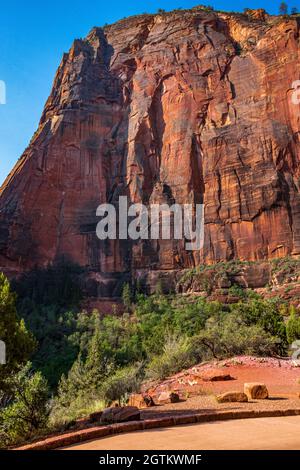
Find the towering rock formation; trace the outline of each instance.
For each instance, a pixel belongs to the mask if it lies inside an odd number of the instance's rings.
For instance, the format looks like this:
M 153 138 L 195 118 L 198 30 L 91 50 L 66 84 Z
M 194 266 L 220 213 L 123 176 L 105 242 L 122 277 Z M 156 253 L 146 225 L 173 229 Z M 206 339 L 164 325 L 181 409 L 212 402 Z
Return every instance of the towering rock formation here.
M 86 268 L 94 279 L 119 278 L 125 273 L 136 275 L 181 269 L 199 264 L 232 259 L 255 260 L 300 253 L 300 201 L 299 128 L 300 107 L 292 103 L 292 83 L 300 77 L 299 21 L 295 18 L 270 17 L 261 12 L 250 12 L 246 15 L 209 12 L 194 10 L 133 17 L 104 28 L 94 28 L 86 39 L 75 41 L 69 53 L 64 55 L 37 131 L 28 147 L 0 190 L 0 270 L 13 273 L 29 270 L 35 265 L 44 266 L 63 255 Z M 156 202 L 205 203 L 205 243 L 202 251 L 186 252 L 182 241 L 146 241 L 134 243 L 120 240 L 101 242 L 96 238 L 96 209 L 101 202 L 117 202 L 120 195 L 127 195 L 132 202 L 152 203 Z

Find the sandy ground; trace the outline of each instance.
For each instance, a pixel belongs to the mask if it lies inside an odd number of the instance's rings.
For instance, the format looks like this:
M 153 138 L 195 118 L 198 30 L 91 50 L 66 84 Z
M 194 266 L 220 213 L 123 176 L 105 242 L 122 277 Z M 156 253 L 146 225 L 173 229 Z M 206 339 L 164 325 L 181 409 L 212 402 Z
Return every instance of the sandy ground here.
M 225 410 L 231 411 L 240 410 L 273 410 L 300 409 L 300 365 L 290 360 L 267 358 L 260 358 L 245 356 L 241 356 L 221 361 L 213 361 L 209 363 L 199 365 L 175 375 L 159 383 L 145 388 L 153 397 L 158 397 L 162 391 L 176 391 L 182 399 L 179 403 L 156 406 L 142 411 L 142 418 L 147 418 L 179 414 L 188 412 L 207 413 L 214 413 Z M 245 382 L 261 382 L 267 385 L 270 396 L 270 400 L 252 400 L 248 403 L 236 403 L 218 404 L 215 399 L 215 395 L 229 391 L 243 391 Z M 233 380 L 211 382 L 202 380 L 203 373 L 212 371 L 229 374 Z
M 188 413 L 205 414 L 215 414 L 221 411 L 231 411 L 254 410 L 266 411 L 271 410 L 278 410 L 299 409 L 300 412 L 300 399 L 296 397 L 293 398 L 273 395 L 267 400 L 252 400 L 247 403 L 230 403 L 218 404 L 213 395 L 208 396 L 194 396 L 189 398 L 185 401 L 179 403 L 156 406 L 148 409 L 141 410 L 141 415 L 142 419 L 148 419 L 169 416 L 175 416 Z
M 300 416 L 292 417 L 249 419 L 245 420 L 236 420 L 224 422 L 215 422 L 196 425 L 181 426 L 116 435 L 116 436 L 88 442 L 70 447 L 62 450 L 300 450 Z
M 234 390 L 243 391 L 244 382 L 262 382 L 266 384 L 271 395 L 289 397 L 293 398 L 299 396 L 300 388 L 300 360 L 297 365 L 295 361 L 289 360 L 270 358 L 261 358 L 245 356 L 240 356 L 231 359 L 220 361 L 213 361 L 193 367 L 165 380 L 160 383 L 149 388 L 150 394 L 158 394 L 162 391 L 168 390 L 176 391 L 183 394 L 188 393 L 189 395 L 208 394 L 216 394 Z M 201 376 L 212 370 L 231 375 L 234 380 L 215 382 L 206 382 L 201 380 Z

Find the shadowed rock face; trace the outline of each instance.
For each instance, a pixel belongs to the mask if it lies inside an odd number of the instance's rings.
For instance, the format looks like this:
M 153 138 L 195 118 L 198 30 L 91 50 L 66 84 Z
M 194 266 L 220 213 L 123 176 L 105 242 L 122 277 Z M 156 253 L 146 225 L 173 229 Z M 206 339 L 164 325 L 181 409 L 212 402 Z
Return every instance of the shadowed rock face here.
M 30 144 L 0 190 L 0 269 L 14 273 L 45 265 L 63 255 L 98 275 L 110 275 L 131 272 L 138 275 L 145 271 L 170 270 L 237 258 L 245 260 L 263 259 L 300 253 L 299 142 L 300 107 L 292 104 L 292 82 L 300 78 L 299 43 L 299 26 L 296 19 L 279 19 L 274 17 L 233 15 L 193 10 L 167 14 L 134 17 L 104 28 L 94 28 L 85 40 L 76 40 L 69 53 L 64 55 L 37 131 Z M 155 203 L 205 203 L 205 246 L 200 252 L 186 252 L 182 241 L 144 241 L 135 244 L 125 241 L 100 242 L 96 237 L 96 208 L 100 203 L 117 201 L 120 195 L 127 195 L 132 202 Z

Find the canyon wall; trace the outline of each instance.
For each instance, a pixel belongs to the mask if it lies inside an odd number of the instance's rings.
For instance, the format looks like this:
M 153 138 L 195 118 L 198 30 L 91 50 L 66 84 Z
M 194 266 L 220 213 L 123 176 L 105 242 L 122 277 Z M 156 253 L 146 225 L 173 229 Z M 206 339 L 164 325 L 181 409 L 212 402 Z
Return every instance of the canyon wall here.
M 0 269 L 12 275 L 53 262 L 63 256 L 84 267 L 93 281 L 107 286 L 108 294 L 113 294 L 113 280 L 123 279 L 125 275 L 156 277 L 155 272 L 174 272 L 200 264 L 234 259 L 257 260 L 300 254 L 300 154 L 299 129 L 300 107 L 292 102 L 292 83 L 300 78 L 299 24 L 297 17 L 281 18 L 251 12 L 247 15 L 219 13 L 194 10 L 133 17 L 103 28 L 94 28 L 86 38 L 75 41 L 69 53 L 64 55 L 58 70 L 37 131 L 0 190 Z M 205 203 L 205 237 L 203 250 L 186 251 L 183 240 L 146 240 L 135 242 L 116 240 L 99 241 L 96 235 L 96 209 L 100 203 L 118 201 L 119 196 L 128 196 L 131 202 L 156 203 Z

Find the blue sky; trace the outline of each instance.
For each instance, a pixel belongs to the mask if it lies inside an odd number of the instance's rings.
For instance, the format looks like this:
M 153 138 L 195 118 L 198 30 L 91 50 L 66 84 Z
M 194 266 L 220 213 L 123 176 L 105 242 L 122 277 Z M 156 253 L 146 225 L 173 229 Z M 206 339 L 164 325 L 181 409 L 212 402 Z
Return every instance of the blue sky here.
M 7 105 L 0 105 L 0 185 L 28 144 L 37 126 L 45 102 L 49 94 L 54 76 L 61 59 L 63 53 L 68 51 L 74 39 L 86 36 L 92 27 L 114 22 L 124 17 L 145 12 L 156 12 L 158 8 L 169 10 L 180 7 L 189 8 L 198 4 L 210 4 L 216 9 L 242 11 L 245 7 L 252 8 L 264 8 L 270 13 L 277 13 L 280 2 L 239 0 L 230 1 L 220 0 L 213 1 L 196 0 L 192 1 L 186 0 L 109 0 L 105 2 L 98 0 L 52 0 L 51 2 L 10 0 L 2 3 L 0 11 L 1 18 L 0 37 L 0 80 L 5 81 L 7 89 Z M 299 0 L 288 2 L 290 6 L 298 6 Z

